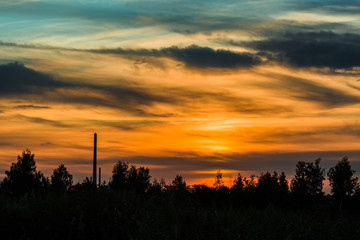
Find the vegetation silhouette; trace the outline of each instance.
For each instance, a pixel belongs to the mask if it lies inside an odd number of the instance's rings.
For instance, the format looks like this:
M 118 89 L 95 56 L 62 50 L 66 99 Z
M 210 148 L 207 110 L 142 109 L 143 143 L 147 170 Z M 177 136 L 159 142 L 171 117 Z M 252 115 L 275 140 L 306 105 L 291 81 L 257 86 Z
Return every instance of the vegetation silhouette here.
M 73 183 L 73 177 L 68 171 L 66 167 L 62 164 L 60 166 L 54 170 L 52 175 L 51 178 L 51 188 L 58 193 L 63 193 L 70 189 L 72 187 Z
M 25 197 L 36 196 L 45 190 L 45 188 L 49 186 L 49 181 L 40 171 L 36 171 L 36 163 L 34 159 L 34 154 L 32 154 L 30 150 L 26 149 L 26 150 L 22 152 L 22 156 L 17 156 L 17 162 L 12 164 L 9 171 L 5 171 L 6 176 L 3 180 L 1 184 L 2 188 L 8 191 L 8 193 L 17 197 Z
M 323 187 L 323 182 L 325 179 L 325 169 L 320 167 L 320 163 L 321 159 L 320 158 L 315 160 L 315 162 L 305 162 L 301 161 L 296 164 L 296 172 L 295 177 L 291 180 L 291 190 L 294 195 L 301 196 L 307 196 L 305 197 L 314 196 L 321 196 L 325 193 L 322 191 Z
M 332 192 L 336 201 L 340 208 L 341 208 L 344 200 L 350 196 L 355 193 L 355 191 L 359 189 L 358 181 L 358 177 L 353 177 L 355 171 L 351 169 L 350 163 L 347 157 L 345 157 L 335 165 L 335 166 L 330 168 L 327 174 L 330 184 L 331 188 L 331 192 Z
M 223 175 L 220 170 L 216 173 L 213 186 L 195 184 L 191 186 L 187 185 L 183 176 L 177 174 L 168 186 L 164 179 L 151 181 L 151 176 L 148 168 L 134 166 L 122 161 L 115 163 L 109 183 L 104 182 L 98 186 L 93 183 L 92 178 L 86 178 L 82 181 L 74 184 L 72 175 L 62 163 L 54 170 L 50 181 L 41 172 L 36 170 L 36 163 L 34 155 L 27 148 L 10 167 L 0 185 L 0 229 L 4 239 L 351 239 L 358 239 L 360 232 L 358 216 L 360 212 L 359 202 L 360 198 L 358 180 L 354 175 L 349 160 L 345 157 L 327 172 L 331 188 L 331 195 L 325 195 L 323 191 L 323 182 L 325 178 L 325 169 L 320 166 L 320 159 L 310 162 L 297 162 L 294 178 L 288 181 L 284 172 L 265 172 L 257 176 L 244 177 L 239 173 L 230 187 L 224 185 Z
M 137 168 L 133 165 L 129 167 L 127 162 L 119 161 L 114 167 L 112 172 L 113 174 L 109 184 L 110 189 L 117 191 L 125 190 L 129 190 L 139 192 L 145 192 L 150 186 L 150 180 L 151 178 L 149 169 L 143 167 Z

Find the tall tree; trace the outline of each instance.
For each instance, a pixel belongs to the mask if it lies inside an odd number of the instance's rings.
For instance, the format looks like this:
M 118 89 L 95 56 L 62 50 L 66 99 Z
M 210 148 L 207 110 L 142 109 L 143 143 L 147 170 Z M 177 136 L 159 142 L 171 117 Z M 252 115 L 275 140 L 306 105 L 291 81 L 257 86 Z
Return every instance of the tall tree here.
M 130 190 L 134 190 L 138 192 L 143 192 L 147 190 L 150 186 L 150 177 L 151 179 L 149 167 L 147 168 L 142 167 L 136 168 L 133 164 L 128 171 L 127 174 L 127 180 L 126 178 L 127 188 Z
M 237 177 L 233 182 L 233 184 L 231 188 L 233 190 L 240 191 L 244 190 L 245 186 L 245 184 L 244 179 L 240 173 L 239 172 Z
M 122 190 L 125 188 L 126 184 L 127 175 L 128 169 L 129 167 L 127 162 L 121 161 L 119 161 L 114 165 L 112 173 L 112 177 L 109 183 L 110 188 L 114 190 Z
M 358 183 L 358 178 L 353 176 L 356 170 L 352 170 L 350 163 L 347 157 L 344 157 L 342 160 L 337 163 L 335 167 L 331 167 L 328 172 L 327 175 L 330 182 L 331 190 L 337 200 L 341 202 L 346 196 L 349 196 L 354 193 L 356 187 Z
M 143 192 L 147 190 L 150 186 L 150 178 L 151 178 L 149 169 L 144 167 L 136 168 L 133 164 L 130 168 L 127 162 L 120 161 L 114 165 L 112 178 L 109 183 L 110 188 L 117 190 L 123 190 L 125 189 L 130 190 L 134 190 L 139 192 Z
M 171 186 L 170 184 L 169 189 L 179 191 L 183 191 L 188 189 L 188 188 L 184 179 L 181 175 L 176 175 L 175 179 L 173 180 Z
M 215 180 L 214 185 L 213 183 L 215 189 L 219 189 L 224 187 L 223 174 L 221 171 L 222 170 L 218 170 L 215 177 Z
M 68 171 L 66 167 L 62 164 L 57 167 L 59 168 L 54 169 L 53 173 L 51 177 L 51 186 L 56 192 L 61 193 L 62 193 L 70 189 L 73 183 L 73 177 Z
M 323 195 L 323 182 L 325 179 L 325 169 L 321 168 L 319 164 L 321 160 L 320 158 L 312 162 L 305 162 L 301 161 L 297 163 L 296 168 L 296 173 L 294 177 L 291 182 L 291 189 L 292 193 L 296 195 L 307 196 L 318 196 Z
M 36 161 L 34 160 L 34 156 L 29 149 L 22 152 L 22 155 L 17 157 L 17 162 L 12 164 L 9 171 L 5 171 L 6 176 L 2 183 L 2 187 L 8 191 L 12 194 L 16 196 L 25 196 L 34 195 L 40 192 L 42 188 L 48 185 L 48 181 L 40 171 L 36 171 Z

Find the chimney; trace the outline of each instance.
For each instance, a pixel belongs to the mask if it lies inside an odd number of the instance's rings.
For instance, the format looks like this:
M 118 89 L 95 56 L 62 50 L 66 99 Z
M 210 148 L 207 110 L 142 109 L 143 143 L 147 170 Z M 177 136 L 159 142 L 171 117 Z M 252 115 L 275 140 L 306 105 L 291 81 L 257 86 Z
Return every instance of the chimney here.
M 99 188 L 101 185 L 101 168 L 99 168 Z
M 96 184 L 96 180 L 97 164 L 97 135 L 98 134 L 94 133 L 94 150 L 93 155 L 94 153 L 93 158 L 93 182 L 95 186 Z

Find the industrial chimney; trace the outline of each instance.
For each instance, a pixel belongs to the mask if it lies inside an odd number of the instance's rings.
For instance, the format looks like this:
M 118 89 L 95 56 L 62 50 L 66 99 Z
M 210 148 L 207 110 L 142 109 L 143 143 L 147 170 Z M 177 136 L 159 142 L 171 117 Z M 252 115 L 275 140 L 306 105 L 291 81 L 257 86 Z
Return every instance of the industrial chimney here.
M 94 133 L 94 150 L 93 155 L 94 153 L 93 158 L 93 182 L 95 186 L 97 181 L 96 182 L 97 177 L 96 179 L 97 169 L 97 135 L 98 134 Z
M 99 179 L 98 177 L 99 181 L 99 188 L 101 185 L 101 168 L 99 168 Z

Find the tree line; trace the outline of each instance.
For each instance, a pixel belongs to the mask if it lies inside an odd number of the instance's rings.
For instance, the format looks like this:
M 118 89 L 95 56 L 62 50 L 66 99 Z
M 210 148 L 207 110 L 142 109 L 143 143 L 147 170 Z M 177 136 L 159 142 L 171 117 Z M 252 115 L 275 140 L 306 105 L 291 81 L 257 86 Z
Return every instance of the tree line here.
M 348 158 L 345 157 L 327 171 L 320 166 L 320 159 L 310 162 L 299 161 L 295 167 L 295 176 L 288 180 L 284 172 L 265 172 L 257 176 L 244 177 L 240 173 L 234 180 L 232 186 L 225 186 L 222 171 L 217 172 L 212 186 L 197 184 L 189 186 L 181 175 L 177 175 L 168 185 L 163 179 L 152 179 L 149 168 L 133 166 L 121 160 L 113 166 L 112 177 L 108 183 L 104 182 L 96 187 L 91 178 L 86 178 L 75 184 L 72 175 L 64 165 L 59 165 L 48 178 L 36 168 L 35 155 L 26 149 L 9 168 L 0 184 L 0 228 L 2 235 L 7 239 L 227 239 L 357 239 L 360 234 L 359 206 L 360 198 L 359 184 Z M 326 195 L 323 190 L 323 183 L 326 178 L 330 181 L 331 195 Z
M 329 181 L 333 198 L 337 204 L 341 205 L 345 199 L 360 195 L 360 190 L 358 178 L 354 176 L 355 170 L 353 170 L 347 156 L 339 161 L 325 173 L 325 169 L 320 166 L 321 158 L 311 162 L 299 161 L 296 165 L 294 178 L 288 181 L 284 172 L 278 173 L 265 172 L 256 178 L 252 175 L 250 178 L 244 177 L 239 173 L 231 187 L 225 187 L 222 174 L 220 170 L 216 174 L 213 186 L 202 185 L 196 184 L 192 186 L 188 186 L 181 175 L 177 175 L 171 184 L 167 185 L 163 179 L 159 181 L 155 179 L 151 182 L 150 169 L 143 167 L 137 167 L 121 160 L 113 166 L 112 176 L 108 184 L 104 181 L 100 187 L 108 189 L 112 191 L 132 191 L 140 193 L 159 191 L 174 191 L 194 193 L 211 192 L 222 192 L 223 195 L 232 195 L 245 198 L 239 201 L 242 202 L 249 198 L 254 201 L 264 201 L 274 203 L 283 200 L 288 196 L 292 196 L 300 202 L 305 200 L 318 199 L 324 196 L 323 185 L 326 175 Z M 36 162 L 30 150 L 26 149 L 21 156 L 17 156 L 17 162 L 11 164 L 10 170 L 5 172 L 6 176 L 2 181 L 0 185 L 1 191 L 15 197 L 36 197 L 50 191 L 60 194 L 64 194 L 68 191 L 73 191 L 82 187 L 94 188 L 91 178 L 85 178 L 81 183 L 73 184 L 73 177 L 62 163 L 53 172 L 50 178 L 45 177 L 42 172 L 36 170 Z

